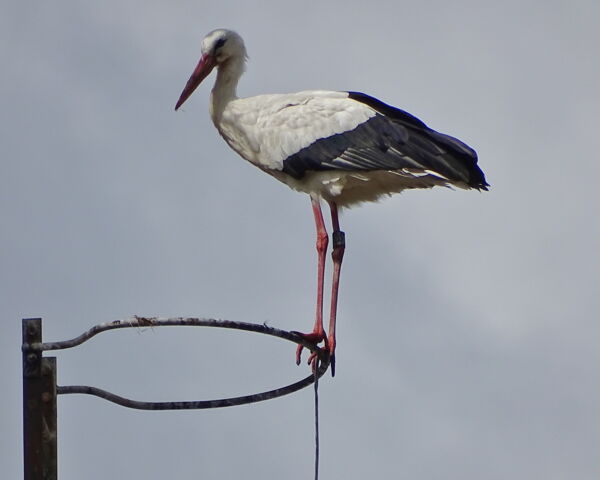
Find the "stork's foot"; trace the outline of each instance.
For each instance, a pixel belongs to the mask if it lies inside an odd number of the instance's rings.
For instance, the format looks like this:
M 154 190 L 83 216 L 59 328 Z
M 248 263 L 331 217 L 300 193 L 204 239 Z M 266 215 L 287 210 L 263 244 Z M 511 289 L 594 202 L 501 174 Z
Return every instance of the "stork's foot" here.
M 329 351 L 332 376 L 335 376 L 335 358 L 334 354 L 335 350 L 335 340 L 332 342 L 328 339 L 324 332 L 316 332 L 304 333 L 293 331 L 296 334 L 317 345 L 322 341 L 324 341 L 324 348 Z M 311 352 L 307 360 L 307 364 L 311 366 L 313 373 L 317 367 L 318 352 L 316 352 Z M 301 354 L 304 347 L 303 345 L 298 345 L 296 352 L 296 364 L 300 366 L 301 360 Z
M 294 333 L 302 337 L 308 341 L 317 345 L 321 342 L 325 340 L 325 347 L 328 345 L 326 336 L 324 331 L 313 331 L 309 333 L 303 333 L 296 331 L 291 332 Z M 298 366 L 301 362 L 301 354 L 304 347 L 299 344 L 296 350 L 296 363 Z M 308 364 L 312 364 L 316 355 L 315 353 L 311 353 L 308 360 Z

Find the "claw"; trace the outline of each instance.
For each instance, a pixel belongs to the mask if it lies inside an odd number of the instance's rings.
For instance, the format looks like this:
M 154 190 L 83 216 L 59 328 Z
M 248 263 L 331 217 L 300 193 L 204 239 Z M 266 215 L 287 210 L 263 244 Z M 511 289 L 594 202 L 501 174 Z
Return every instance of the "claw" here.
M 301 354 L 303 349 L 303 345 L 298 344 L 296 351 L 296 365 L 300 365 L 301 361 Z
M 324 348 L 329 348 L 329 343 L 324 331 L 318 332 L 303 333 L 296 331 L 292 331 L 292 333 L 296 334 L 313 343 L 317 345 L 322 341 L 324 341 Z M 304 347 L 303 345 L 299 344 L 296 350 L 296 364 L 300 366 L 301 360 L 301 354 Z M 317 356 L 316 352 L 312 352 L 309 357 L 308 362 L 310 364 L 315 360 L 313 359 Z

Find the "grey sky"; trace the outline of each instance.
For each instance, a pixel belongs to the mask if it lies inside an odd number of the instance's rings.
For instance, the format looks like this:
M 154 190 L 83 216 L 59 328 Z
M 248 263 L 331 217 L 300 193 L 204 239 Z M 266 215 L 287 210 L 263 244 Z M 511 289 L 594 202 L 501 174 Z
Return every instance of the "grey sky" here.
M 207 114 L 211 77 L 176 114 L 173 105 L 198 59 L 201 38 L 214 27 L 234 28 L 245 38 L 251 61 L 238 91 L 242 95 L 316 88 L 364 91 L 414 114 L 434 128 L 459 137 L 476 149 L 491 187 L 490 193 L 438 190 L 414 192 L 345 212 L 341 220 L 348 246 L 342 272 L 336 378 L 321 382 L 321 478 L 531 479 L 596 479 L 600 474 L 599 287 L 597 160 L 599 7 L 597 2 L 390 2 L 138 2 L 128 0 L 116 2 L 11 2 L 0 17 L 0 53 L 3 59 L 0 194 L 0 355 L 5 396 L 0 414 L 0 476 L 17 479 L 21 474 L 20 318 L 43 316 L 46 341 L 73 337 L 94 324 L 138 314 L 212 316 L 306 331 L 312 324 L 315 283 L 314 229 L 309 201 L 238 158 L 218 136 Z M 136 412 L 81 395 L 59 399 L 59 476 L 63 479 L 147 478 L 310 478 L 313 460 L 312 391 L 251 406 L 200 412 Z M 292 344 L 231 332 L 161 329 L 105 334 L 84 347 L 59 354 L 59 384 L 93 384 L 124 395 L 147 400 L 201 399 L 249 393 L 300 379 L 308 369 L 294 366 Z

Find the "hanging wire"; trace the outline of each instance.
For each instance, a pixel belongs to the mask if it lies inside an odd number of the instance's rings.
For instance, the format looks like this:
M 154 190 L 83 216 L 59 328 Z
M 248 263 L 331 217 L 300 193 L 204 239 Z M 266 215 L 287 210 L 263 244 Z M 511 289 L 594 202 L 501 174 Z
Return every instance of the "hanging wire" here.
M 314 372 L 314 394 L 315 436 L 315 462 L 314 479 L 318 480 L 319 474 L 319 457 L 320 453 L 319 434 L 319 412 L 318 389 L 320 359 L 316 357 L 315 362 L 316 362 Z

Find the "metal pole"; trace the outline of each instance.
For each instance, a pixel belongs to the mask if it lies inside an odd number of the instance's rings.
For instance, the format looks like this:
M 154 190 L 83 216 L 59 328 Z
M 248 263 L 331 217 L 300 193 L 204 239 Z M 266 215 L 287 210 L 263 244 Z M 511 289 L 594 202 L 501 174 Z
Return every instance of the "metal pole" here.
M 44 480 L 57 480 L 57 404 L 56 371 L 56 357 L 44 357 L 42 360 L 42 417 L 43 421 L 42 428 L 43 467 L 42 468 Z
M 56 363 L 55 358 L 42 358 L 42 321 L 39 317 L 32 319 L 23 319 L 22 326 L 23 390 L 23 436 L 24 458 L 24 480 L 53 480 L 57 479 L 56 442 Z

